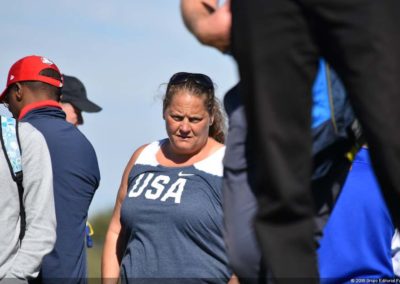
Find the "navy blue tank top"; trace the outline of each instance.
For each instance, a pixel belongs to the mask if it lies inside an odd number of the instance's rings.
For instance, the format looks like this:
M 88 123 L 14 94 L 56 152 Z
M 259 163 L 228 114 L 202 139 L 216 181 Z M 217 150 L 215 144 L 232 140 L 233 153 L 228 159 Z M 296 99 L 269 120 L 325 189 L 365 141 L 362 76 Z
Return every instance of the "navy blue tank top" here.
M 121 209 L 121 224 L 127 235 L 127 243 L 121 266 L 121 277 L 125 283 L 141 281 L 148 282 L 152 279 L 156 282 L 162 278 L 184 283 L 192 282 L 211 283 L 225 283 L 229 280 L 231 273 L 229 269 L 223 238 L 223 215 L 221 201 L 222 180 L 223 168 L 222 163 L 225 147 L 221 148 L 205 159 L 190 166 L 182 167 L 164 167 L 157 162 L 156 155 L 165 140 L 154 142 L 143 149 L 130 173 L 128 183 L 128 191 Z

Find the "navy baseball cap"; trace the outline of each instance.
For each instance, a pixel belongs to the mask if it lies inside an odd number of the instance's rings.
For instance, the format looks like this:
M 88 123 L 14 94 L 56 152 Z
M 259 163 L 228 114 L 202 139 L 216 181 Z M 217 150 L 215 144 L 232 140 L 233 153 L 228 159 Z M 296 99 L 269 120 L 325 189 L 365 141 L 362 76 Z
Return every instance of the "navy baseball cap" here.
M 78 109 L 82 111 L 89 112 L 98 112 L 102 110 L 102 108 L 88 99 L 87 96 L 86 90 L 83 84 L 80 80 L 75 77 L 63 74 L 64 82 L 62 89 L 62 93 L 61 102 L 66 103 L 70 103 Z

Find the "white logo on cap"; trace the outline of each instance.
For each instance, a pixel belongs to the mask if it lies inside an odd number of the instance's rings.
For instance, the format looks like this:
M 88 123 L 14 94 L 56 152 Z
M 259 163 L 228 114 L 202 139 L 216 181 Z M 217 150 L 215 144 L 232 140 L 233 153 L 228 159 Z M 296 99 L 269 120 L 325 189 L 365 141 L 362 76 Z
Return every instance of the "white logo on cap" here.
M 54 63 L 50 60 L 44 57 L 41 58 L 41 59 L 44 64 L 53 65 Z
M 10 81 L 14 79 L 15 78 L 14 75 L 10 75 L 10 80 L 9 78 Z

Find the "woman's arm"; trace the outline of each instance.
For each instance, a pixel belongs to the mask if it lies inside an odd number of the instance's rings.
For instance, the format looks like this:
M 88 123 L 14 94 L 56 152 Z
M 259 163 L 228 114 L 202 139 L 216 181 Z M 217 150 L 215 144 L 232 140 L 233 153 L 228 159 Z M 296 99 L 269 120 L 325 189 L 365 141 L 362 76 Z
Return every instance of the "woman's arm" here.
M 121 206 L 127 192 L 128 186 L 128 180 L 129 174 L 135 163 L 139 155 L 146 145 L 144 145 L 134 152 L 124 171 L 120 187 L 118 193 L 113 213 L 106 236 L 103 251 L 101 269 L 102 283 L 105 284 L 117 283 L 119 278 L 122 256 L 125 246 L 124 236 L 120 221 L 120 216 Z

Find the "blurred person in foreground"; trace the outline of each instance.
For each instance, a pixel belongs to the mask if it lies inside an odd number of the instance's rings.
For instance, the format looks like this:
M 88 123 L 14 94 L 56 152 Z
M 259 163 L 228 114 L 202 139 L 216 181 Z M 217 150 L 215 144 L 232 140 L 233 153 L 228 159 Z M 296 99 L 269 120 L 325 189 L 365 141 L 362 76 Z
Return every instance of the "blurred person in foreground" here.
M 102 276 L 105 282 L 116 283 L 120 276 L 123 283 L 227 283 L 231 277 L 231 272 L 228 266 L 222 232 L 223 228 L 222 195 L 222 160 L 225 151 L 224 142 L 224 119 L 214 92 L 213 82 L 207 75 L 181 72 L 173 75 L 169 81 L 163 101 L 163 112 L 168 138 L 157 141 L 141 147 L 134 153 L 124 172 L 113 215 L 106 237 L 102 261 Z
M 368 144 L 372 164 L 395 226 L 400 227 L 400 176 L 398 172 L 400 165 L 400 93 L 399 86 L 400 76 L 400 1 L 396 0 L 323 0 L 319 1 L 305 0 L 285 0 L 252 1 L 231 0 L 232 20 L 232 52 L 238 64 L 248 124 L 249 136 L 253 137 L 250 146 L 258 152 L 255 168 L 254 181 L 259 211 L 256 218 L 255 225 L 265 262 L 277 284 L 294 278 L 301 283 L 319 283 L 319 277 L 314 238 L 314 207 L 310 179 L 313 166 L 311 156 L 312 142 L 310 128 L 312 102 L 310 92 L 320 57 L 325 58 L 342 80 L 357 118 L 360 122 Z
M 65 115 L 59 103 L 63 79 L 59 69 L 52 61 L 44 57 L 32 55 L 23 58 L 14 63 L 10 69 L 6 89 L 9 95 L 6 101 L 13 116 L 23 122 L 28 122 L 42 133 L 49 147 L 53 172 L 54 195 L 57 224 L 57 240 L 53 251 L 44 257 L 37 283 L 87 283 L 85 239 L 85 225 L 90 204 L 100 181 L 100 174 L 96 154 L 91 144 L 77 128 L 65 120 Z
M 70 76 L 63 74 L 63 79 L 64 79 L 60 104 L 63 110 L 66 114 L 66 120 L 76 126 L 84 124 L 84 120 L 81 112 L 88 112 L 92 113 L 97 112 L 101 112 L 102 108 L 88 99 L 87 96 L 86 89 L 82 82 L 76 77 Z
M 391 259 L 391 243 L 395 252 L 399 245 L 392 241 L 394 229 L 386 206 L 377 186 L 372 182 L 373 176 L 371 168 L 361 166 L 367 164 L 366 149 L 362 149 L 356 157 L 354 166 L 337 203 L 334 202 L 340 191 L 340 186 L 344 181 L 350 163 L 344 156 L 345 151 L 332 149 L 332 145 L 340 145 L 346 136 L 329 137 L 330 127 L 324 119 L 329 118 L 329 104 L 324 101 L 329 97 L 333 104 L 334 115 L 331 120 L 336 121 L 336 127 L 342 128 L 345 121 L 352 122 L 354 118 L 342 84 L 335 73 L 327 64 L 320 60 L 318 74 L 312 89 L 313 105 L 312 114 L 313 148 L 314 167 L 313 172 L 313 196 L 317 205 L 316 221 L 318 229 L 316 236 L 318 240 L 334 204 L 332 217 L 324 231 L 321 246 L 318 251 L 320 272 L 324 282 L 347 281 L 353 278 L 390 278 L 394 276 L 393 267 L 398 265 L 395 258 Z M 250 181 L 251 152 L 246 141 L 247 125 L 242 101 L 239 94 L 239 87 L 235 86 L 225 95 L 224 102 L 229 120 L 229 126 L 224 163 L 224 204 L 226 231 L 226 239 L 230 264 L 242 283 L 263 283 L 268 275 L 261 267 L 261 253 L 255 236 L 253 219 L 256 215 L 257 203 L 254 189 Z M 228 1 L 219 7 L 217 0 L 181 0 L 181 10 L 185 24 L 201 43 L 215 47 L 224 52 L 229 51 L 230 39 L 231 14 Z M 335 254 L 339 251 L 346 252 L 346 258 Z M 376 230 L 370 230 L 368 224 L 373 222 Z M 350 232 L 356 227 L 358 228 L 358 235 Z M 364 190 L 362 197 L 358 195 Z M 358 213 L 350 214 L 350 210 Z M 354 200 L 359 201 L 353 205 Z M 325 142 L 329 142 L 327 148 Z

